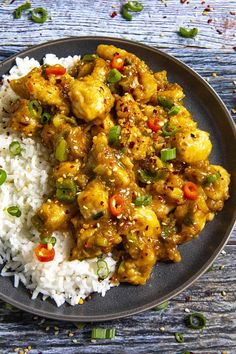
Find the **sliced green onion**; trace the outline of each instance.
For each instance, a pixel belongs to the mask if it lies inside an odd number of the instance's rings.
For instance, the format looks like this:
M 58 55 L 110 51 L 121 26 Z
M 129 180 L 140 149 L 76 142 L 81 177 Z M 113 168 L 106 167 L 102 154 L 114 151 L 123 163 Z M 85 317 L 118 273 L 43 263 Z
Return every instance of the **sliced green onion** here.
M 172 160 L 176 158 L 176 148 L 165 148 L 167 149 L 162 149 L 161 152 L 161 160 L 164 161 Z
M 141 196 L 137 197 L 134 201 L 135 206 L 143 206 L 141 205 L 145 206 L 149 205 L 152 201 L 152 196 L 150 195 L 144 195 L 146 196 Z
M 207 269 L 206 273 L 213 271 L 214 269 L 213 265 Z
M 206 323 L 206 319 L 204 315 L 200 313 L 193 313 L 188 315 L 185 320 L 186 326 L 191 329 L 197 330 L 199 329 L 203 329 L 205 327 Z
M 138 12 L 142 11 L 144 7 L 140 2 L 136 1 L 129 1 L 127 4 L 129 9 L 134 12 Z
M 5 182 L 7 178 L 7 174 L 5 170 L 1 169 L 0 170 L 0 185 L 1 185 Z
M 29 102 L 28 108 L 30 112 L 31 115 L 36 118 L 41 116 L 42 114 L 43 109 L 42 108 L 41 104 L 37 100 L 33 100 Z
M 109 132 L 108 139 L 110 145 L 116 145 L 118 143 L 121 131 L 121 127 L 118 125 L 116 125 L 112 127 Z
M 174 126 L 170 126 L 169 123 L 166 123 L 162 128 L 162 135 L 165 136 L 171 136 L 171 137 L 175 135 L 177 131 L 177 130 L 176 126 L 172 125 Z
M 67 160 L 68 152 L 68 145 L 66 141 L 63 137 L 60 137 L 57 142 L 55 152 L 55 157 L 58 161 L 62 162 Z
M 77 187 L 75 183 L 72 179 L 68 178 L 66 178 L 62 180 L 63 181 L 57 180 L 56 185 L 56 196 L 58 200 L 62 202 L 71 203 L 75 201 L 77 192 Z
M 21 212 L 18 206 L 12 206 L 8 208 L 7 211 L 10 215 L 14 216 L 19 217 L 21 216 Z
M 176 232 L 176 228 L 174 224 L 169 224 L 171 225 L 162 225 L 162 230 L 160 236 L 164 239 L 168 238 L 168 237 Z
M 154 173 L 150 171 L 139 169 L 138 172 L 138 177 L 139 181 L 143 183 L 148 184 L 161 180 L 165 179 L 167 174 L 166 170 L 162 169 L 160 169 Z
M 85 323 L 74 323 L 75 327 L 78 329 L 83 329 L 85 327 Z
M 180 27 L 179 30 L 179 32 L 178 32 L 180 36 L 187 38 L 193 38 L 198 34 L 198 30 L 197 28 L 193 28 L 188 30 L 186 28 L 182 27 Z
M 175 332 L 175 336 L 176 342 L 180 343 L 184 343 L 184 338 L 183 334 L 182 334 L 179 332 Z
M 97 263 L 97 274 L 100 279 L 104 279 L 108 277 L 109 273 L 109 269 L 106 261 L 102 260 L 98 260 Z
M 87 62 L 94 61 L 97 57 L 98 59 L 98 55 L 94 54 L 85 54 L 82 58 L 82 60 Z
M 122 7 L 121 11 L 122 17 L 128 21 L 131 21 L 133 17 L 129 12 L 130 9 L 129 8 L 128 4 L 124 4 Z
M 36 8 L 34 8 L 31 12 L 31 16 L 33 21 L 37 23 L 44 23 L 47 19 L 48 15 L 46 10 L 44 8 L 40 7 Z
M 15 10 L 14 15 L 16 19 L 20 19 L 23 11 L 27 10 L 31 7 L 31 3 L 29 2 L 25 2 L 27 3 L 23 4 L 17 8 Z
M 51 119 L 51 115 L 49 113 L 45 112 L 44 112 L 41 117 L 41 122 L 42 124 L 46 124 L 49 123 Z
M 19 142 L 17 141 L 13 141 L 9 146 L 9 150 L 12 156 L 16 156 L 21 154 L 21 146 Z
M 100 219 L 104 214 L 104 212 L 102 211 L 99 212 L 93 215 L 93 219 L 96 220 Z
M 108 329 L 100 328 L 93 328 L 92 331 L 91 335 L 91 339 L 111 339 L 115 337 L 115 328 Z
M 116 83 L 120 81 L 122 77 L 122 74 L 117 69 L 114 69 L 110 70 L 110 71 L 108 75 L 107 80 L 110 83 Z
M 53 246 L 55 245 L 57 240 L 56 239 L 55 237 L 47 236 L 43 237 L 43 236 L 40 237 L 41 239 L 40 243 L 43 244 L 51 244 Z
M 171 106 L 173 107 L 168 111 L 168 115 L 171 116 L 173 116 L 179 113 L 181 109 L 179 106 L 173 105 L 175 106 Z
M 203 184 L 207 185 L 210 184 L 214 184 L 221 176 L 219 172 L 215 173 L 217 174 L 209 174 L 205 179 L 203 183 Z
M 174 103 L 170 100 L 162 96 L 159 96 L 158 98 L 158 102 L 162 107 L 170 109 L 174 106 Z
M 154 311 L 159 311 L 164 310 L 168 307 L 169 303 L 169 301 L 166 301 L 162 303 L 153 308 Z

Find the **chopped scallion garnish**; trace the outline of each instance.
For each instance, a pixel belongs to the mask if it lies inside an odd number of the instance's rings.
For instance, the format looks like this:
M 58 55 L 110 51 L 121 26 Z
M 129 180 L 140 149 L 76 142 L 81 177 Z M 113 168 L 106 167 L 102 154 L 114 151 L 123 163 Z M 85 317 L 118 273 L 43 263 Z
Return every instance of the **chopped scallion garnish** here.
M 97 274 L 99 278 L 103 280 L 104 279 L 108 277 L 109 273 L 109 269 L 106 261 L 105 261 L 101 259 L 100 258 L 97 262 Z
M 152 196 L 150 195 L 144 195 L 146 196 L 141 196 L 137 197 L 134 201 L 135 206 L 145 206 L 149 205 L 152 201 Z
M 162 128 L 162 135 L 165 136 L 169 136 L 171 137 L 175 135 L 177 131 L 177 130 L 176 126 L 172 125 L 171 125 L 168 123 L 166 123 Z
M 159 95 L 158 100 L 159 105 L 160 105 L 165 108 L 171 109 L 174 105 L 174 104 L 171 100 L 166 98 L 167 97 L 160 96 Z
M 166 301 L 162 303 L 153 308 L 154 311 L 159 311 L 164 310 L 168 307 L 169 303 L 169 301 Z
M 9 146 L 9 150 L 12 156 L 16 156 L 21 154 L 21 146 L 19 142 L 17 141 L 13 141 Z
M 0 185 L 1 185 L 5 182 L 7 178 L 7 174 L 5 170 L 1 169 L 0 170 Z
M 161 150 L 161 160 L 164 161 L 172 160 L 176 158 L 176 148 L 166 148 Z
M 219 181 L 220 176 L 221 176 L 219 172 L 218 172 L 214 174 L 209 174 L 205 179 L 203 183 L 205 185 L 214 184 L 218 179 Z
M 21 212 L 18 206 L 12 206 L 8 208 L 7 211 L 11 216 L 21 217 L 19 216 L 21 216 Z
M 37 7 L 39 8 L 34 8 L 31 12 L 31 16 L 33 21 L 37 23 L 44 23 L 47 19 L 48 15 L 46 9 L 45 9 L 41 7 Z
M 94 54 L 85 54 L 82 58 L 82 60 L 87 62 L 94 61 L 97 57 L 98 59 L 98 55 Z
M 179 35 L 186 38 L 193 38 L 198 34 L 198 30 L 197 28 L 193 28 L 188 30 L 186 28 L 182 27 L 180 27 L 179 30 Z
M 41 122 L 42 124 L 46 124 L 50 122 L 51 118 L 51 115 L 49 113 L 45 112 L 41 115 Z
M 112 127 L 109 132 L 108 136 L 108 140 L 110 145 L 116 145 L 118 143 L 121 131 L 121 127 L 118 125 L 116 125 Z
M 179 332 L 175 332 L 175 338 L 178 343 L 183 343 L 184 342 L 184 338 L 183 334 L 182 334 Z
M 17 8 L 16 9 L 14 13 L 14 15 L 16 19 L 20 19 L 23 11 L 27 10 L 31 7 L 31 3 L 29 2 L 25 2 L 27 3 L 23 4 Z
M 171 116 L 173 116 L 179 113 L 181 108 L 178 106 L 175 105 L 173 106 L 172 107 L 168 112 L 168 115 Z
M 200 313 L 193 313 L 191 314 L 190 314 L 186 317 L 185 322 L 188 328 L 196 330 L 205 328 L 206 323 L 206 319 L 204 315 Z
M 74 202 L 76 198 L 77 188 L 76 184 L 75 183 L 72 179 L 68 178 L 66 178 L 61 181 L 62 180 L 57 180 L 56 185 L 56 196 L 59 201 L 66 203 L 70 203 Z
M 111 339 L 115 337 L 115 328 L 108 329 L 100 328 L 93 328 L 92 331 L 91 335 L 91 339 Z
M 60 137 L 57 142 L 56 145 L 55 153 L 55 157 L 58 161 L 62 162 L 67 160 L 68 152 L 68 145 L 66 141 L 63 137 Z
M 120 81 L 122 77 L 122 75 L 119 70 L 115 69 L 114 69 L 110 70 L 110 71 L 107 78 L 107 82 L 110 83 L 116 83 Z
M 31 115 L 36 118 L 41 117 L 42 113 L 42 109 L 43 111 L 41 104 L 36 100 L 32 100 L 31 102 L 30 100 L 28 107 Z

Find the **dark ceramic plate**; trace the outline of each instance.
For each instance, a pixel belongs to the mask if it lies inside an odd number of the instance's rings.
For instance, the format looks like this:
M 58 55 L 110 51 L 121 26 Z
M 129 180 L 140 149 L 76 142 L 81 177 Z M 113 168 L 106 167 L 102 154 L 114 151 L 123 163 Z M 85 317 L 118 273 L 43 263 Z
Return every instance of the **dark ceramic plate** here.
M 186 94 L 185 104 L 192 114 L 201 129 L 210 132 L 213 148 L 210 159 L 214 163 L 221 164 L 232 174 L 231 191 L 231 197 L 225 204 L 223 211 L 218 214 L 212 222 L 208 223 L 198 238 L 180 247 L 182 260 L 179 264 L 165 263 L 158 263 L 152 273 L 151 278 L 145 286 L 134 286 L 123 284 L 108 291 L 105 298 L 95 294 L 92 299 L 83 305 L 72 307 L 68 305 L 64 305 L 59 308 L 51 301 L 43 301 L 39 298 L 32 301 L 26 289 L 22 286 L 16 289 L 11 278 L 0 277 L 0 297 L 15 306 L 27 311 L 43 316 L 62 320 L 77 321 L 95 321 L 108 320 L 123 317 L 149 309 L 181 292 L 206 271 L 227 241 L 234 224 L 236 206 L 235 202 L 236 198 L 236 156 L 235 152 L 236 136 L 234 124 L 226 108 L 220 98 L 205 80 L 183 63 L 159 50 L 135 42 L 117 39 L 98 37 L 83 37 L 58 40 L 31 48 L 17 55 L 21 57 L 29 56 L 39 60 L 47 53 L 54 53 L 60 57 L 78 54 L 93 53 L 99 43 L 113 44 L 134 53 L 141 58 L 155 71 L 167 69 L 169 81 L 178 83 L 183 87 Z M 14 56 L 0 64 L 0 76 L 8 72 L 14 64 L 16 56 Z

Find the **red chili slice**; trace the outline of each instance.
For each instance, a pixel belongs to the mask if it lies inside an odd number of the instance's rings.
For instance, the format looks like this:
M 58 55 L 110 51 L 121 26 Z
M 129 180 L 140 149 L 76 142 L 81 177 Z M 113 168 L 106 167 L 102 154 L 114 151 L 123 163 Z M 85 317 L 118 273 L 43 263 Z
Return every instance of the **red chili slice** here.
M 111 67 L 118 70 L 123 70 L 124 66 L 125 60 L 121 55 L 117 54 L 115 54 L 111 62 Z
M 125 202 L 123 198 L 123 197 L 118 194 L 114 195 L 109 199 L 109 204 L 110 210 L 113 216 L 117 216 L 121 215 L 124 209 Z
M 48 262 L 53 260 L 55 256 L 55 251 L 53 247 L 50 249 L 48 249 L 48 245 L 46 244 L 38 244 L 34 250 L 34 252 L 37 258 L 40 262 Z
M 154 132 L 156 133 L 157 131 L 161 129 L 161 127 L 159 123 L 160 122 L 159 118 L 155 117 L 151 117 L 150 119 L 149 117 L 147 124 L 150 129 Z
M 192 182 L 189 181 L 184 184 L 182 189 L 184 193 L 185 198 L 192 200 L 196 200 L 198 197 L 198 188 L 196 184 Z
M 60 76 L 64 75 L 66 73 L 66 69 L 64 67 L 60 66 L 50 66 L 45 69 L 45 72 L 47 76 L 51 75 Z

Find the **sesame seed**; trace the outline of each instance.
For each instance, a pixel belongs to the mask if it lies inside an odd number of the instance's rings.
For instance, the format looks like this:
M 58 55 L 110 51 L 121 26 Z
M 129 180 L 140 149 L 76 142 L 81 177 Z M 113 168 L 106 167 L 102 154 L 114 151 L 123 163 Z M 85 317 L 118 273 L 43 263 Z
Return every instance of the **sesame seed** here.
M 163 326 L 159 328 L 160 332 L 162 332 L 162 334 L 165 330 L 165 327 Z
M 221 295 L 224 297 L 227 295 L 225 291 L 221 291 Z
M 221 253 L 222 255 L 226 255 L 226 251 L 224 250 L 222 250 Z
M 78 342 L 77 339 L 73 339 L 72 342 L 76 344 Z
M 85 301 L 81 298 L 80 297 L 79 303 L 81 306 L 84 302 Z
M 214 71 L 212 74 L 213 77 L 217 77 L 217 75 Z
M 69 337 L 73 337 L 74 335 L 74 333 L 70 332 L 68 334 Z
M 59 331 L 55 331 L 54 334 L 56 337 L 59 333 Z
M 44 329 L 47 331 L 51 330 L 50 329 L 50 326 L 48 326 Z
M 186 308 L 183 310 L 187 313 L 190 313 L 190 310 L 187 308 Z
M 221 270 L 222 270 L 226 267 L 223 265 L 222 265 L 218 268 Z
M 59 331 L 59 328 L 56 326 L 54 326 L 54 330 L 57 331 Z

